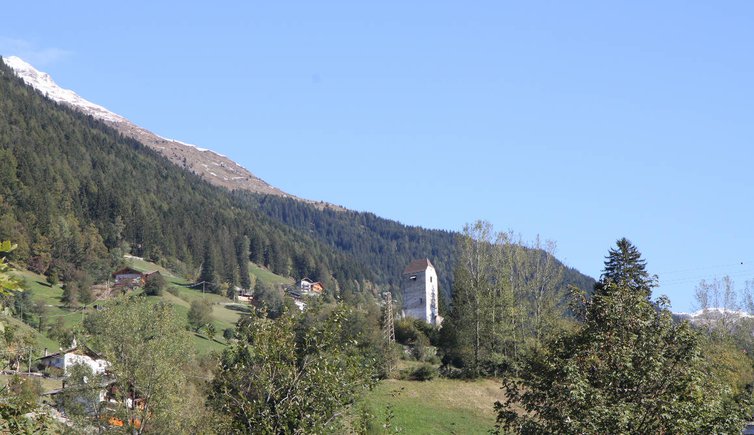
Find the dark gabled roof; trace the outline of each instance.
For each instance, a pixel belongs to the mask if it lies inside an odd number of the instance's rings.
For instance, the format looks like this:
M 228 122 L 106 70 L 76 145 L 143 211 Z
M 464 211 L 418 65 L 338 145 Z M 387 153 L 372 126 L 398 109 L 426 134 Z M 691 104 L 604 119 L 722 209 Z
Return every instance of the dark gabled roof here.
M 127 267 L 114 272 L 113 271 L 113 276 L 121 275 L 126 274 L 142 274 L 142 272 L 137 270 L 130 267 Z
M 429 267 L 435 268 L 432 264 L 429 259 L 425 258 L 426 259 L 421 259 L 412 261 L 404 270 L 404 274 L 416 273 L 425 271 Z
M 101 357 L 100 355 L 93 351 L 88 347 L 84 345 L 79 345 L 62 351 L 38 358 L 37 360 L 42 360 L 50 358 L 55 357 L 74 352 L 78 350 L 82 353 L 95 359 L 100 359 Z

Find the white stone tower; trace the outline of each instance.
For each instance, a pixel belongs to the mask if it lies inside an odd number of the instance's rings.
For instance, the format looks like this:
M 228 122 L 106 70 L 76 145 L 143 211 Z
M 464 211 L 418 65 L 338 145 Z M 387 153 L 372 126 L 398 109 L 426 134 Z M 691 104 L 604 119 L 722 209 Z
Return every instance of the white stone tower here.
M 403 305 L 403 316 L 421 319 L 433 325 L 439 325 L 442 320 L 438 312 L 438 283 L 436 271 L 429 259 L 413 260 L 405 269 L 402 277 Z

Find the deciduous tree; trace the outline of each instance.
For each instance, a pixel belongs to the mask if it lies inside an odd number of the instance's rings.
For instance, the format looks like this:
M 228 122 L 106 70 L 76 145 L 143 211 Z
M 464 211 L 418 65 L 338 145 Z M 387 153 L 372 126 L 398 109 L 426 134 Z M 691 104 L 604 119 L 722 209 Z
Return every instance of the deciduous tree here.
M 118 399 L 124 405 L 123 410 L 131 431 L 141 433 L 147 428 L 157 431 L 175 432 L 177 428 L 191 420 L 198 413 L 184 409 L 183 403 L 191 394 L 190 387 L 184 367 L 190 367 L 192 351 L 188 336 L 172 306 L 160 302 L 155 304 L 148 299 L 142 297 L 120 298 L 105 310 L 91 315 L 93 319 L 87 322 L 87 327 L 97 334 L 91 337 L 95 347 L 111 365 L 109 369 L 115 377 L 120 394 Z M 142 401 L 143 406 L 126 406 L 135 399 Z
M 203 327 L 212 321 L 212 305 L 205 299 L 196 299 L 191 302 L 188 314 L 188 324 L 194 331 L 198 331 Z
M 240 339 L 224 351 L 219 371 L 214 379 L 210 400 L 213 406 L 232 420 L 232 430 L 244 433 L 273 434 L 288 433 L 333 433 L 333 423 L 341 411 L 355 400 L 358 394 L 373 383 L 373 367 L 357 349 L 356 340 L 345 340 L 343 326 L 349 310 L 340 306 L 321 321 L 313 323 L 301 323 L 288 313 L 273 321 L 263 315 L 251 318 L 239 324 L 236 335 Z

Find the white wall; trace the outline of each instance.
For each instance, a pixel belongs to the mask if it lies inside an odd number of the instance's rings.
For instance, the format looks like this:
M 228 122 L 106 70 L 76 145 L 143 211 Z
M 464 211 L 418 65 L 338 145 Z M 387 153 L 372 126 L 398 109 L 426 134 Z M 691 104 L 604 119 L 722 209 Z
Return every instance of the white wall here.
M 88 356 L 84 355 L 80 355 L 72 353 L 67 353 L 69 354 L 65 354 L 64 369 L 67 373 L 68 368 L 74 365 L 79 364 L 84 364 L 90 367 L 95 374 L 100 374 L 104 372 L 108 365 L 107 361 L 100 359 L 94 359 Z

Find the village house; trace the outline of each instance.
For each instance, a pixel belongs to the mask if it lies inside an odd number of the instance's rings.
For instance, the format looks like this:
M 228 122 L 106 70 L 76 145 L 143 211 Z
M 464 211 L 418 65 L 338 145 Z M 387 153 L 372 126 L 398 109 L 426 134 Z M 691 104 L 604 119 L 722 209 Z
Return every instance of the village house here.
M 114 286 L 131 288 L 136 287 L 143 287 L 148 277 L 149 277 L 155 274 L 160 274 L 160 271 L 142 272 L 130 267 L 126 267 L 115 272 L 112 275 L 114 279 Z
M 316 282 L 308 278 L 303 278 L 300 283 L 299 289 L 305 294 L 309 294 L 320 295 L 324 292 L 324 287 L 321 282 Z
M 60 352 L 44 356 L 38 359 L 41 366 L 47 368 L 54 367 L 62 370 L 64 375 L 68 374 L 69 369 L 74 365 L 81 364 L 89 366 L 94 374 L 103 374 L 110 364 L 86 346 L 82 345 L 76 345 L 75 339 L 72 347 L 66 350 L 61 350 Z

